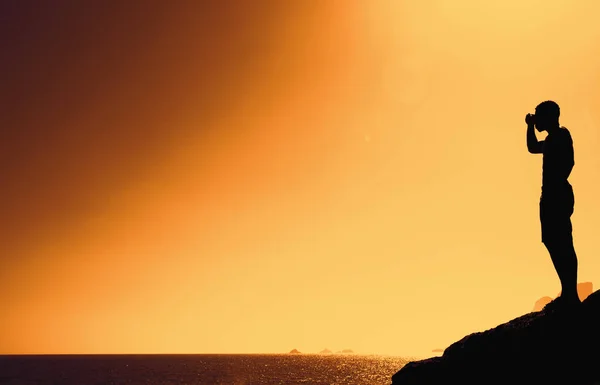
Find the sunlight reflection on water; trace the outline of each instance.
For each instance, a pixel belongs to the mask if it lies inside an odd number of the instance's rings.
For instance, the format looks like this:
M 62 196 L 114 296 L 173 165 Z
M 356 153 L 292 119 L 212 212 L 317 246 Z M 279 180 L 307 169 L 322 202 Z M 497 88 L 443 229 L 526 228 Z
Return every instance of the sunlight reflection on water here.
M 298 355 L 281 354 L 277 355 L 221 355 L 122 355 L 90 356 L 8 356 L 0 357 L 0 384 L 11 384 L 59 383 L 65 385 L 78 384 L 122 384 L 135 385 L 192 384 L 264 385 L 279 384 L 376 385 L 390 384 L 392 375 L 408 361 L 399 357 L 379 356 L 302 354 Z

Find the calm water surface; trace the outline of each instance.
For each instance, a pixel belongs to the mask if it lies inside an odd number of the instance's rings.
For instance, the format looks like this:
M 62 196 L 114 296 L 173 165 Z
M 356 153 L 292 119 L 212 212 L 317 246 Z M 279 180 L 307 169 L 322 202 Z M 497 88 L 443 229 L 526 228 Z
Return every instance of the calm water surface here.
M 51 384 L 62 385 L 124 384 L 137 385 L 199 384 L 214 385 L 221 384 L 244 385 L 300 384 L 389 385 L 393 374 L 406 364 L 407 360 L 399 357 L 347 355 L 299 355 L 281 354 L 223 355 L 86 355 L 38 356 L 0 356 L 0 384 L 7 385 Z

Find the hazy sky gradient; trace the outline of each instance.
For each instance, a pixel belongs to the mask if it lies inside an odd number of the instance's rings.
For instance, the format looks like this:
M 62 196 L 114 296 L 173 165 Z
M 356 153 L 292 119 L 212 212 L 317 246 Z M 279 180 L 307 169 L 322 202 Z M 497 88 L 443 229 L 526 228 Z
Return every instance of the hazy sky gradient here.
M 181 1 L 74 1 L 36 2 L 0 1 L 0 185 L 0 353 L 247 353 L 353 349 L 360 353 L 423 354 L 445 346 L 471 332 L 486 329 L 531 310 L 538 297 L 557 294 L 560 285 L 540 237 L 538 213 L 542 158 L 526 151 L 524 116 L 543 100 L 556 100 L 562 108 L 561 123 L 570 129 L 575 143 L 575 166 L 571 179 L 575 192 L 574 234 L 581 280 L 600 284 L 600 248 L 595 241 L 600 225 L 600 110 L 600 58 L 597 54 L 600 30 L 595 18 L 600 6 L 596 1 L 505 1 L 492 4 L 475 0 L 385 1 Z

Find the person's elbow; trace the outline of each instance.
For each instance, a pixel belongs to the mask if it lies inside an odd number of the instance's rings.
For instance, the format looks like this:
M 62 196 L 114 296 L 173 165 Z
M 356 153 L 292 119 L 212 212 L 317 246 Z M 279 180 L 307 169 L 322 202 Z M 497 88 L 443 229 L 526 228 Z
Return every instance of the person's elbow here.
M 528 141 L 527 143 L 528 151 L 532 154 L 538 154 L 543 153 L 544 143 L 544 141 Z

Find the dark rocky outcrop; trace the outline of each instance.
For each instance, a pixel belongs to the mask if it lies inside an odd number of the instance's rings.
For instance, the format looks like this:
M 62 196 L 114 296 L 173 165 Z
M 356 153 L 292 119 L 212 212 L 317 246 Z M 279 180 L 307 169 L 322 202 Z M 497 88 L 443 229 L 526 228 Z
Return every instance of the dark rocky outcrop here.
M 600 380 L 600 291 L 596 291 L 580 305 L 572 309 L 564 309 L 551 312 L 533 312 L 522 316 L 489 330 L 469 335 L 448 347 L 441 356 L 419 361 L 410 362 L 392 377 L 392 385 L 475 384 L 501 384 L 588 385 Z

